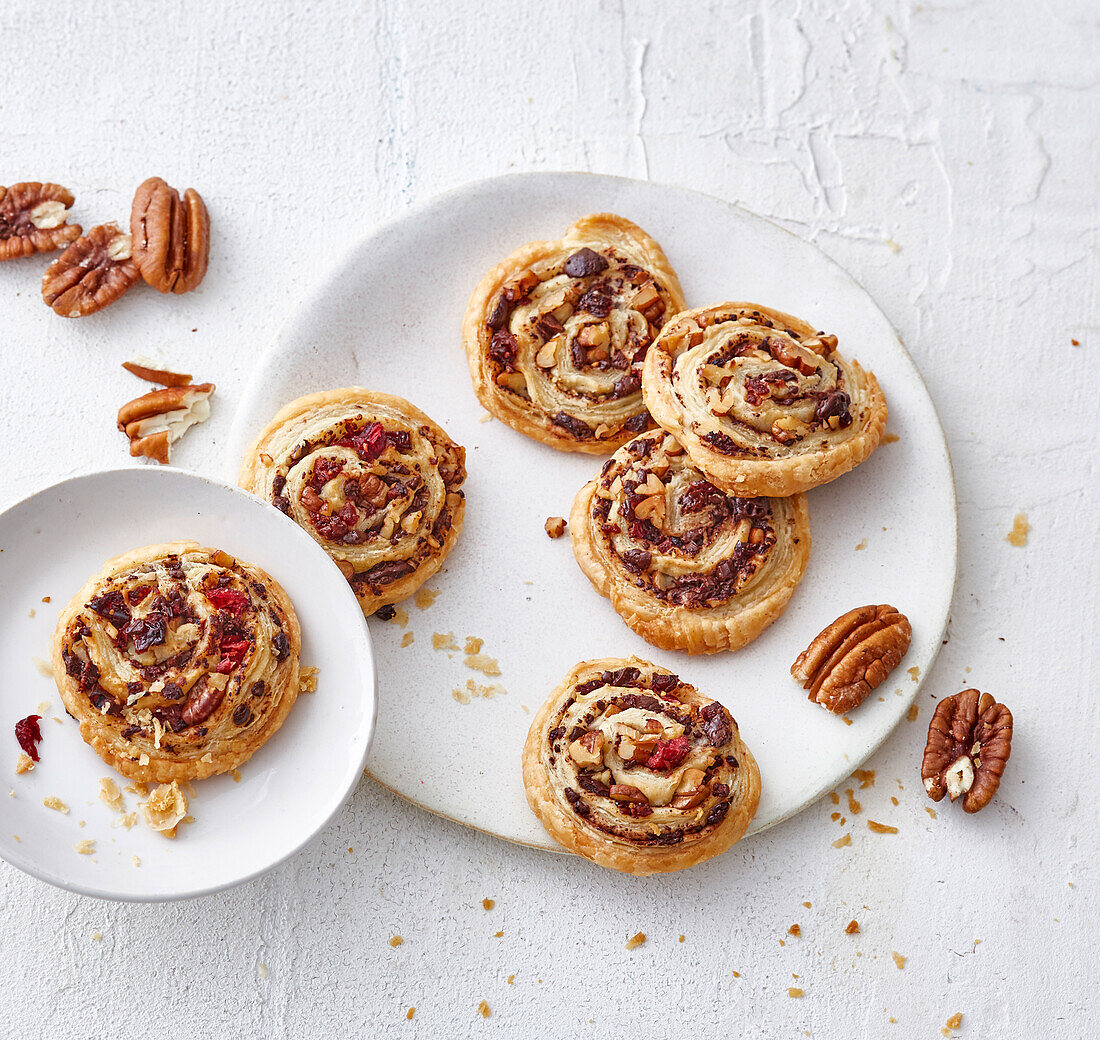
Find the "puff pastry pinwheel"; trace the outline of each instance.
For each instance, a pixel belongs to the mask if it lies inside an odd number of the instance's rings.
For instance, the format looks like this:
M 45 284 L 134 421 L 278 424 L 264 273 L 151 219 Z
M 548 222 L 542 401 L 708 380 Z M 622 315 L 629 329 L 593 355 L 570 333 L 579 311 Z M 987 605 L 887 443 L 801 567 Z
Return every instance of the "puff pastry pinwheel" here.
M 724 492 L 708 481 L 674 437 L 658 429 L 641 435 L 618 451 L 605 463 L 599 476 L 584 486 L 574 499 L 569 524 L 575 557 L 587 577 L 634 631 L 658 648 L 704 654 L 736 649 L 751 641 L 784 610 L 807 565 L 811 544 L 807 503 L 803 494 L 785 498 L 741 498 Z
M 728 710 L 663 668 L 635 657 L 581 661 L 559 684 L 533 719 L 523 751 L 523 776 L 528 803 L 553 838 L 569 850 L 608 868 L 640 876 L 679 870 L 721 854 L 743 836 L 756 811 L 760 794 L 759 769 Z
M 605 455 L 652 424 L 640 394 L 642 360 L 662 325 L 685 306 L 678 279 L 659 245 L 639 227 L 622 217 L 606 213 L 585 216 L 569 227 L 561 240 L 527 243 L 487 273 L 472 294 L 464 319 L 463 337 L 474 388 L 481 403 L 490 413 L 516 430 L 559 450 Z
M 354 387 L 311 394 L 291 402 L 278 413 L 247 450 L 240 470 L 239 485 L 269 501 L 303 527 L 332 557 L 352 587 L 366 616 L 409 596 L 441 567 L 461 531 L 466 501 L 460 488 L 466 477 L 465 452 L 427 415 L 400 397 Z
M 143 547 L 109 560 L 78 592 L 60 614 L 52 645 L 53 673 L 66 710 L 78 721 L 82 738 L 110 765 L 128 777 L 154 783 L 200 779 L 238 767 L 280 728 L 300 692 L 300 625 L 285 591 L 269 574 L 224 552 L 187 540 Z
M 869 457 L 880 441 L 888 417 L 885 399 L 874 375 L 837 352 L 837 337 L 820 333 L 799 318 L 752 303 L 736 302 L 684 311 L 665 327 L 646 357 L 643 372 L 643 397 L 656 422 L 679 439 L 694 461 L 713 483 L 747 496 L 789 496 L 835 479 Z

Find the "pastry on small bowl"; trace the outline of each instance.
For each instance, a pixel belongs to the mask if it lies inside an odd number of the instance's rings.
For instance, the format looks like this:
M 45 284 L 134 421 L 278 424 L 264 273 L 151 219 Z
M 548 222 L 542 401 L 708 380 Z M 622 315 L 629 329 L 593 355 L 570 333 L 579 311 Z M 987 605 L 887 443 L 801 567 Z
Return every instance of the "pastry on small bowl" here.
M 461 487 L 466 477 L 464 449 L 427 415 L 400 397 L 351 386 L 304 396 L 283 407 L 247 450 L 240 470 L 239 485 L 267 500 L 300 525 L 329 553 L 353 588 L 365 615 L 408 597 L 439 570 L 456 541 L 463 522 L 465 502 Z
M 641 876 L 684 869 L 726 851 L 743 836 L 757 809 L 761 787 L 758 767 L 729 712 L 669 671 L 635 657 L 598 659 L 578 663 L 555 689 L 533 719 L 523 751 L 523 777 L 528 803 L 552 837 L 567 849 L 610 869 Z
M 806 497 L 800 494 L 787 498 L 740 498 L 711 484 L 673 436 L 657 429 L 643 434 L 619 449 L 604 465 L 599 476 L 584 486 L 574 500 L 568 526 L 576 560 L 597 591 L 606 596 L 630 628 L 659 649 L 705 654 L 737 649 L 754 639 L 783 612 L 805 570 L 811 545 Z
M 678 278 L 658 243 L 637 225 L 613 213 L 582 216 L 557 240 L 532 242 L 518 249 L 486 274 L 470 297 L 463 325 L 463 339 L 475 391 L 484 408 L 510 427 L 558 450 L 605 455 L 652 425 L 641 395 L 641 368 L 647 349 L 666 322 L 685 306 Z
M 743 496 L 789 496 L 831 481 L 865 460 L 879 444 L 887 419 L 887 404 L 875 376 L 839 353 L 836 337 L 819 332 L 797 317 L 752 303 L 735 302 L 684 311 L 667 324 L 648 353 L 643 368 L 643 393 L 646 404 L 657 423 L 677 438 L 702 472 L 715 484 Z
M 82 737 L 104 761 L 129 778 L 154 783 L 200 779 L 234 769 L 247 760 L 280 728 L 300 692 L 301 633 L 298 620 L 283 588 L 266 572 L 220 551 L 188 540 L 145 546 L 112 559 L 82 587 L 60 614 L 52 645 L 53 674 L 65 708 L 78 722 Z

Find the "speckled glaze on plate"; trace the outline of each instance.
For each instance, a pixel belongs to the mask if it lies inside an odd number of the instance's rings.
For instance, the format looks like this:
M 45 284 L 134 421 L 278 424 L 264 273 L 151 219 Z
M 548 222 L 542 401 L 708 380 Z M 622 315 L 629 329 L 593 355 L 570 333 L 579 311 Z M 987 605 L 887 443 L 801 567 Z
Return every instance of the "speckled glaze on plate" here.
M 286 326 L 250 381 L 234 426 L 226 475 L 235 473 L 246 444 L 282 404 L 304 393 L 353 383 L 408 397 L 468 449 L 465 528 L 444 569 L 427 586 L 440 594 L 424 611 L 407 601 L 408 624 L 370 619 L 380 677 L 378 733 L 366 766 L 378 782 L 431 811 L 518 843 L 558 850 L 525 804 L 519 755 L 532 714 L 571 666 L 584 658 L 637 655 L 672 669 L 731 709 L 760 765 L 763 794 L 750 834 L 776 824 L 813 802 L 868 758 L 905 714 L 939 649 L 956 576 L 956 512 L 951 466 L 942 430 L 920 375 L 887 319 L 859 285 L 816 247 L 735 206 L 683 189 L 607 176 L 562 173 L 514 175 L 471 184 L 419 205 L 368 236 L 331 271 Z M 486 269 L 527 240 L 555 237 L 579 215 L 608 209 L 639 223 L 660 242 L 681 279 L 690 307 L 728 299 L 752 300 L 789 312 L 839 336 L 842 350 L 876 372 L 890 405 L 889 435 L 897 435 L 858 469 L 809 493 L 813 550 L 807 573 L 784 615 L 746 649 L 707 658 L 658 651 L 633 634 L 589 584 L 572 558 L 568 537 L 549 540 L 542 527 L 547 516 L 567 516 L 574 493 L 598 470 L 602 459 L 558 453 L 484 417 L 471 387 L 461 341 L 461 322 L 468 296 Z M 788 674 L 791 662 L 821 628 L 852 606 L 891 602 L 911 618 L 914 641 L 901 667 L 851 717 L 851 725 L 810 703 Z M 433 633 L 478 637 L 503 674 L 491 678 L 467 668 L 462 652 L 433 649 Z M 508 693 L 461 703 L 452 695 L 469 681 L 501 685 Z
M 289 857 L 317 834 L 344 803 L 360 777 L 375 722 L 374 668 L 369 633 L 351 590 L 324 552 L 290 520 L 241 490 L 186 471 L 136 466 L 73 477 L 24 499 L 0 515 L 0 650 L 7 678 L 0 688 L 0 717 L 11 798 L 5 798 L 0 854 L 10 863 L 50 883 L 82 894 L 125 900 L 163 900 L 205 895 L 256 877 Z M 137 810 L 139 797 L 124 790 L 129 781 L 112 770 L 82 741 L 76 722 L 66 715 L 53 679 L 34 663 L 47 661 L 59 611 L 107 559 L 142 545 L 185 538 L 223 549 L 269 572 L 286 590 L 302 625 L 302 665 L 320 667 L 317 692 L 300 694 L 281 728 L 240 768 L 238 782 L 229 773 L 185 785 L 194 822 L 182 826 L 176 840 L 167 839 L 139 822 L 130 830 L 118 825 L 119 815 L 98 798 L 100 777 L 112 777 L 124 791 L 127 812 Z M 18 718 L 41 713 L 41 761 L 27 774 L 12 774 L 19 751 L 12 729 Z M 46 797 L 56 796 L 71 809 L 64 815 L 42 805 Z M 73 847 L 84 838 L 96 842 L 92 855 L 79 855 Z

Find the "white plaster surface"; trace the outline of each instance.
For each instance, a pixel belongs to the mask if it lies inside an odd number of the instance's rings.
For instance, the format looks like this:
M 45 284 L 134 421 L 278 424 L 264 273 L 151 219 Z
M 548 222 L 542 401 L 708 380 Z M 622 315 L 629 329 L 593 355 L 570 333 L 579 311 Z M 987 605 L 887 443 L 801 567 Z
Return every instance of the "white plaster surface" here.
M 0 401 L 4 438 L 0 506 L 69 474 L 126 458 L 113 413 L 136 389 L 117 363 L 137 351 L 175 357 L 218 386 L 214 418 L 179 445 L 180 465 L 220 473 L 233 407 L 254 359 L 326 265 L 377 222 L 442 189 L 514 169 L 586 169 L 678 183 L 736 201 L 815 241 L 870 289 L 909 346 L 937 402 L 953 454 L 959 499 L 960 570 L 948 641 L 921 694 L 919 722 L 903 723 L 869 764 L 877 777 L 839 827 L 828 797 L 795 819 L 732 850 L 737 884 L 726 864 L 648 881 L 615 876 L 584 862 L 507 845 L 417 811 L 365 779 L 344 812 L 312 846 L 272 874 L 227 894 L 170 906 L 115 905 L 62 893 L 0 864 L 0 1034 L 6 1037 L 463 1036 L 698 1036 L 937 1037 L 950 1014 L 963 1012 L 962 1037 L 1081 1037 L 1097 1033 L 1097 704 L 1095 355 L 1100 338 L 1097 256 L 1100 234 L 1100 10 L 1093 0 L 946 0 L 928 4 L 767 0 L 746 3 L 350 4 L 273 0 L 68 4 L 2 0 L 0 34 L 10 47 L 0 95 L 0 183 L 51 178 L 72 187 L 84 225 L 126 216 L 134 186 L 151 173 L 204 192 L 216 230 L 211 270 L 199 292 L 175 300 L 136 290 L 112 309 L 74 323 L 55 317 L 38 299 L 39 260 L 0 265 Z M 930 818 L 917 771 L 932 700 L 973 684 L 1010 704 L 1018 724 L 1013 756 L 999 797 L 977 818 L 942 804 Z M 1003 541 L 1017 511 L 1033 525 L 1024 549 Z M 871 834 L 867 818 L 897 824 L 896 836 Z M 623 945 L 638 930 L 650 938 L 633 952 Z M 408 277 L 431 277 L 431 256 Z

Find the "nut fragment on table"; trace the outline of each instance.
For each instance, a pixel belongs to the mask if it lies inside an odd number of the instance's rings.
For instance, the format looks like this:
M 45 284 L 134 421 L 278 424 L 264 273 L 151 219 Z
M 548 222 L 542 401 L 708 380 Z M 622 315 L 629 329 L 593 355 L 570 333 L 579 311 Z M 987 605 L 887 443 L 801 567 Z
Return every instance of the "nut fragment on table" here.
M 8 187 L 0 186 L 0 261 L 20 258 L 55 250 L 71 243 L 81 235 L 81 225 L 66 223 L 75 197 L 65 187 L 47 182 L 21 182 Z
M 905 616 L 889 605 L 868 605 L 851 610 L 826 627 L 797 658 L 791 668 L 791 674 L 809 694 L 809 698 L 834 713 L 842 715 L 858 706 L 877 687 L 900 662 L 909 648 L 911 637 L 911 625 Z
M 171 387 L 186 386 L 192 382 L 192 375 L 171 371 L 158 362 L 142 356 L 136 356 L 131 359 L 122 363 L 122 367 L 132 374 L 145 381 Z
M 59 316 L 72 318 L 89 315 L 111 304 L 126 292 L 138 280 L 138 272 L 131 255 L 131 238 L 114 223 L 97 226 L 71 244 L 51 263 L 42 280 L 42 298 Z
M 1011 752 L 1013 721 L 1011 713 L 1005 705 L 996 702 L 990 694 L 969 688 L 940 702 L 929 725 L 928 738 L 921 769 L 921 775 L 926 791 L 937 802 L 947 794 L 952 802 L 963 796 L 963 808 L 968 813 L 976 813 L 987 805 L 997 790 Z
M 204 383 L 179 387 L 168 387 L 150 392 L 127 403 L 118 412 L 117 427 L 130 439 L 130 455 L 147 457 L 163 464 L 170 462 L 170 447 L 192 426 L 209 418 L 210 412 L 209 399 L 215 389 L 214 383 Z
M 544 526 L 547 535 L 552 539 L 556 539 L 562 536 L 566 528 L 567 524 L 563 517 L 553 516 L 546 519 Z
M 138 187 L 132 204 L 131 227 L 135 262 L 142 278 L 158 292 L 180 294 L 196 289 L 207 271 L 209 252 L 209 215 L 201 197 L 194 189 L 188 188 L 181 199 L 179 193 L 159 177 L 148 178 Z

